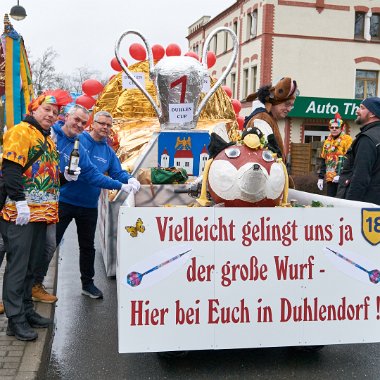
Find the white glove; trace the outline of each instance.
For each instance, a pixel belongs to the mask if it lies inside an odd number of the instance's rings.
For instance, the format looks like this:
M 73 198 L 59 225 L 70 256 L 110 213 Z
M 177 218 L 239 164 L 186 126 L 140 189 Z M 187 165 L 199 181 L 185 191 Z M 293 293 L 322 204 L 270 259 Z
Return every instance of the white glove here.
M 30 209 L 28 205 L 26 200 L 22 201 L 18 201 L 16 202 L 17 216 L 15 224 L 18 225 L 25 225 L 29 222 L 30 218 Z
M 132 190 L 135 195 L 138 191 L 139 191 L 141 186 L 139 181 L 138 180 L 134 178 L 130 178 L 128 181 L 128 184 L 132 186 Z
M 64 175 L 65 179 L 69 182 L 73 181 L 77 181 L 78 177 L 79 176 L 81 172 L 81 168 L 79 166 L 74 172 L 74 174 L 69 174 L 68 171 L 68 166 L 66 166 L 64 171 Z
M 324 180 L 323 179 L 319 179 L 317 183 L 317 186 L 320 191 L 324 190 L 323 189 L 324 183 L 323 185 Z
M 123 184 L 120 190 L 124 192 L 129 193 L 133 191 L 133 189 L 132 185 L 128 184 Z
M 339 180 L 340 176 L 338 175 L 334 177 L 332 181 L 334 183 L 339 183 Z

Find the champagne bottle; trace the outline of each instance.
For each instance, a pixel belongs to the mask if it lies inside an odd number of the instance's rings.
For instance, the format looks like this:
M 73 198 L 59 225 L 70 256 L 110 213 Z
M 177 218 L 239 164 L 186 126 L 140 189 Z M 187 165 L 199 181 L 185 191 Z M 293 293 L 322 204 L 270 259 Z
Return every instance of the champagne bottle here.
M 76 173 L 73 173 L 76 171 L 79 165 L 79 156 L 80 158 L 79 151 L 79 139 L 76 139 L 74 143 L 74 146 L 72 151 L 70 155 L 68 169 L 68 174 L 72 175 Z

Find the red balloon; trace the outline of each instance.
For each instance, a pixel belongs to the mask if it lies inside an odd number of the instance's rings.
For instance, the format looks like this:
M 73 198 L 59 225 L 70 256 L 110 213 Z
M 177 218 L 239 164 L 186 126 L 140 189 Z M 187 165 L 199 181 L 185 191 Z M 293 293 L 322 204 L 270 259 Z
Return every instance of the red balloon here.
M 222 88 L 225 92 L 229 98 L 232 98 L 232 90 L 227 86 L 222 86 Z
M 199 61 L 199 57 L 195 52 L 191 51 L 190 51 L 185 54 L 183 55 L 186 56 L 192 57 Z
M 116 71 L 122 71 L 122 68 L 117 60 L 117 58 L 115 57 L 113 58 L 112 59 L 110 63 L 111 67 Z M 124 63 L 126 67 L 127 65 L 128 67 L 127 61 L 123 58 L 122 59 Z
M 246 119 L 242 116 L 237 116 L 237 118 L 236 119 L 239 126 L 239 130 L 243 130 L 244 123 L 244 119 Z
M 215 53 L 211 52 L 213 51 L 208 51 L 207 54 L 207 67 L 210 68 L 214 66 L 216 62 L 216 57 Z
M 95 105 L 96 101 L 94 98 L 85 94 L 80 96 L 76 99 L 76 104 L 82 105 L 84 107 L 88 109 L 90 109 Z
M 180 49 L 179 45 L 172 43 L 174 44 L 169 44 L 166 49 L 166 55 L 169 56 L 180 56 L 181 54 L 181 47 Z
M 165 51 L 164 47 L 158 44 L 156 44 L 152 46 L 152 49 L 153 59 L 158 61 L 158 60 L 162 59 L 165 55 Z
M 146 58 L 146 51 L 144 47 L 141 44 L 137 43 L 132 43 L 129 48 L 129 52 L 132 58 L 139 61 L 144 61 Z
M 85 94 L 91 96 L 97 95 L 98 94 L 103 90 L 104 86 L 98 81 L 94 79 L 89 79 L 85 81 L 84 81 L 82 85 L 82 89 Z
M 231 102 L 236 115 L 238 115 L 241 109 L 241 105 L 240 101 L 236 99 L 232 99 Z

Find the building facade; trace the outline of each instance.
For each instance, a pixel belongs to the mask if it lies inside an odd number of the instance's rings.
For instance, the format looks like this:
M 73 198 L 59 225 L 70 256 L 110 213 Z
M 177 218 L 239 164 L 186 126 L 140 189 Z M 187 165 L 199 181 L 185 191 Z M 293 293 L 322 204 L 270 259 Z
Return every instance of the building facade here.
M 207 36 L 218 27 L 225 26 L 231 28 L 237 35 L 239 42 L 239 53 L 233 68 L 224 83 L 232 89 L 233 98 L 241 100 L 242 110 L 240 114 L 244 116 L 250 113 L 251 103 L 245 101 L 247 95 L 256 91 L 261 85 L 270 83 L 288 75 L 297 81 L 300 91 L 294 108 L 287 119 L 280 124 L 287 152 L 291 153 L 292 143 L 308 143 L 312 149 L 319 146 L 312 143 L 322 141 L 328 134 L 328 122 L 337 111 L 348 124 L 347 131 L 353 136 L 359 131 L 354 122 L 356 108 L 362 99 L 368 96 L 379 96 L 380 48 L 380 0 L 239 0 L 214 18 L 204 16 L 189 27 L 188 34 L 189 49 L 201 55 Z M 231 56 L 232 48 L 231 39 L 227 33 L 219 32 L 211 41 L 208 50 L 214 51 L 217 57 L 216 65 L 210 69 L 213 77 L 219 78 L 227 66 Z M 311 164 L 310 171 L 315 169 Z M 318 155 L 318 148 L 314 154 Z

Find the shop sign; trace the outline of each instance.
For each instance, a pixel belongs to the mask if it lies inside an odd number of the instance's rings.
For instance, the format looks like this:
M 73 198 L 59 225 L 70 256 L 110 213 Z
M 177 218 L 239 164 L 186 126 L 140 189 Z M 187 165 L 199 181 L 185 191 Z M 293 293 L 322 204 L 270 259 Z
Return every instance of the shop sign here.
M 338 99 L 330 98 L 308 97 L 299 96 L 296 99 L 293 110 L 288 115 L 289 117 L 312 118 L 324 118 L 329 119 L 334 117 L 335 113 L 339 113 L 343 119 L 356 119 L 356 111 L 362 101 L 359 99 Z

